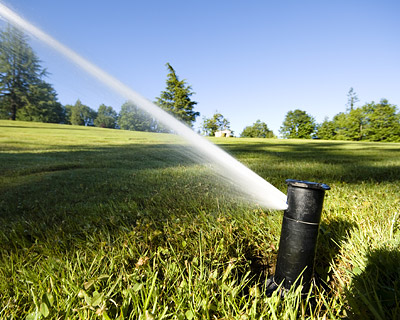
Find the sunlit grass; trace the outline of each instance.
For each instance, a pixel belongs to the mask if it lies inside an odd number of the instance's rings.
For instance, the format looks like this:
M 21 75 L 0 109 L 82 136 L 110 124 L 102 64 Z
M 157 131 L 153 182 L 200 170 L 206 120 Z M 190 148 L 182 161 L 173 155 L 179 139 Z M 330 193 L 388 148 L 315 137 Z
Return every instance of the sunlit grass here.
M 325 182 L 333 188 L 326 195 L 317 251 L 316 270 L 322 284 L 302 300 L 299 290 L 293 289 L 282 300 L 278 293 L 269 298 L 265 294 L 265 278 L 273 271 L 278 249 L 282 212 L 271 212 L 235 201 L 222 183 L 214 179 L 208 169 L 187 157 L 181 139 L 173 135 L 21 122 L 0 121 L 0 319 L 199 319 L 333 319 L 337 318 L 374 319 L 397 319 L 400 314 L 400 271 L 398 267 L 400 238 L 399 211 L 400 144 L 391 144 L 263 139 L 211 139 L 281 190 L 286 191 L 285 179 L 289 178 Z

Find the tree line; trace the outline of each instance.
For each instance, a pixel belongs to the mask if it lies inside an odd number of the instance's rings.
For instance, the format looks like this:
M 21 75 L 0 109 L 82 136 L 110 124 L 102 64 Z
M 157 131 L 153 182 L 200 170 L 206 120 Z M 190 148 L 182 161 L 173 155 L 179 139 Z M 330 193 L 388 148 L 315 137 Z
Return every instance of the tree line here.
M 303 110 L 297 109 L 287 112 L 279 131 L 283 138 L 292 139 L 313 139 L 336 140 L 400 142 L 400 115 L 396 106 L 389 103 L 387 99 L 381 99 L 380 103 L 371 102 L 357 108 L 355 104 L 359 101 L 358 97 L 353 88 L 349 89 L 348 96 L 347 111 L 336 114 L 330 121 L 327 117 L 321 124 L 316 123 L 315 118 Z M 254 138 L 276 138 L 275 134 L 270 130 L 265 122 L 258 120 L 250 126 L 245 127 L 239 137 Z M 217 130 L 222 130 L 229 129 L 229 121 L 223 117 L 220 113 L 215 113 L 213 117 L 208 119 L 204 117 L 202 126 L 204 134 L 213 136 Z
M 118 113 L 110 106 L 101 104 L 97 111 L 84 104 L 78 99 L 74 105 L 62 105 L 57 99 L 57 94 L 52 85 L 46 82 L 47 70 L 41 66 L 41 62 L 29 45 L 27 36 L 17 29 L 8 25 L 0 34 L 0 119 L 5 119 L 46 122 L 140 131 L 159 132 L 169 132 L 165 127 L 144 111 L 139 108 L 132 102 L 128 101 L 123 104 Z M 379 103 L 371 102 L 359 107 L 355 107 L 359 99 L 352 87 L 348 94 L 347 110 L 336 115 L 330 121 L 327 117 L 322 123 L 317 124 L 314 117 L 302 110 L 296 109 L 287 113 L 279 131 L 283 138 L 309 139 L 313 138 L 333 140 L 374 141 L 400 142 L 400 116 L 396 106 L 389 103 L 386 99 L 382 99 Z M 185 80 L 180 80 L 172 66 L 168 62 L 166 66 L 168 71 L 165 90 L 161 92 L 154 103 L 181 121 L 192 127 L 200 113 L 194 110 L 197 103 L 190 98 L 194 93 Z M 230 130 L 230 121 L 223 115 L 217 111 L 211 118 L 203 118 L 201 126 L 202 135 L 214 136 L 216 131 L 223 130 Z M 275 134 L 270 130 L 265 122 L 258 120 L 251 125 L 244 128 L 239 136 L 253 138 L 276 138 Z
M 293 138 L 306 139 L 315 138 L 329 140 L 371 141 L 400 142 L 400 115 L 396 106 L 389 103 L 387 99 L 381 99 L 379 103 L 371 102 L 365 104 L 359 107 L 355 107 L 355 103 L 359 100 L 353 88 L 350 88 L 348 95 L 347 111 L 336 114 L 330 121 L 327 117 L 320 125 L 316 123 L 314 117 L 309 114 L 305 111 L 297 109 L 287 113 L 280 130 L 281 135 L 285 138 Z
M 102 127 L 107 128 L 118 128 L 128 130 L 163 132 L 169 131 L 152 117 L 140 109 L 132 102 L 128 101 L 123 104 L 118 114 L 111 106 L 100 105 L 97 111 L 84 104 L 78 99 L 74 105 L 63 105 L 58 101 L 56 92 L 50 83 L 46 82 L 47 70 L 41 66 L 41 62 L 29 45 L 27 36 L 17 28 L 8 25 L 5 29 L 0 32 L 0 119 L 31 121 Z M 167 62 L 168 74 L 166 84 L 166 88 L 155 101 L 157 105 L 189 126 L 193 126 L 196 118 L 201 114 L 193 109 L 197 102 L 190 100 L 193 94 L 191 86 L 187 85 L 186 80 L 180 80 L 172 66 Z

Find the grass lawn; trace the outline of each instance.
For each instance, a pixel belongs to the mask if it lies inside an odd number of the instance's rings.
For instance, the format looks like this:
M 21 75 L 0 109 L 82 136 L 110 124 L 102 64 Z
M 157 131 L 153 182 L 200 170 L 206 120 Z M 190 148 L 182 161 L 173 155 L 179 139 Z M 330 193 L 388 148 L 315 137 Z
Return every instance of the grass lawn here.
M 25 122 L 0 121 L 0 319 L 7 319 L 339 319 L 400 319 L 400 144 L 332 141 L 260 139 L 211 139 L 286 194 L 286 178 L 324 182 L 332 188 L 326 194 L 317 248 L 316 270 L 323 285 L 314 288 L 306 299 L 302 299 L 299 290 L 291 290 L 283 300 L 276 294 L 267 299 L 265 292 L 265 278 L 274 271 L 279 242 L 282 212 L 271 211 L 238 201 L 206 167 L 191 160 L 189 149 L 178 137 L 172 135 Z

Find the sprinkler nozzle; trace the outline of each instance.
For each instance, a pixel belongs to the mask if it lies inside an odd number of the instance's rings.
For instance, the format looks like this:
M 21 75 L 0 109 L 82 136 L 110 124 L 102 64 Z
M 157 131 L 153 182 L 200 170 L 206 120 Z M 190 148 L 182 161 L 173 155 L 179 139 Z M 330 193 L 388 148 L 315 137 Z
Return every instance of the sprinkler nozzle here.
M 288 186 L 287 195 L 288 208 L 284 211 L 275 275 L 269 278 L 268 291 L 270 295 L 281 285 L 283 289 L 289 290 L 292 286 L 303 284 L 302 293 L 307 293 L 310 287 L 314 272 L 315 251 L 325 191 L 331 189 L 327 184 L 289 179 L 286 182 Z

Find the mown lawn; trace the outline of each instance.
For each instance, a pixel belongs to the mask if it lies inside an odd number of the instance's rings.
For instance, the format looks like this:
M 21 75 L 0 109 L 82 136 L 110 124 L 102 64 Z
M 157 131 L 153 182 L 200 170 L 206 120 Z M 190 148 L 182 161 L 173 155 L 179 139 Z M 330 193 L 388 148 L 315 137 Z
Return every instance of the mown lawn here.
M 400 313 L 400 182 L 400 144 L 254 139 L 211 139 L 282 191 L 286 191 L 285 178 L 324 182 L 332 187 L 326 195 L 317 249 L 316 270 L 321 284 L 312 290 L 308 298 L 302 300 L 298 290 L 289 292 L 283 300 L 277 295 L 267 298 L 265 294 L 265 278 L 273 271 L 278 250 L 282 213 L 239 202 L 205 166 L 193 161 L 187 147 L 178 137 L 171 135 L 24 122 L 0 121 L 0 319 L 296 319 L 300 318 L 319 319 L 351 318 L 358 319 L 400 319 Z

